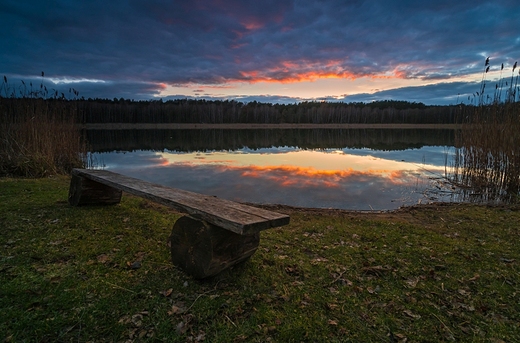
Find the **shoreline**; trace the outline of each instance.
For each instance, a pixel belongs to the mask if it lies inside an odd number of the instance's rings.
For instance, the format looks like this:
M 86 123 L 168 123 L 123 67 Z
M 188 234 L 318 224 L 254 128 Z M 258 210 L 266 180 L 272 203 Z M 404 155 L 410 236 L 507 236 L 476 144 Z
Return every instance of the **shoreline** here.
M 452 130 L 461 128 L 462 124 L 293 124 L 289 123 L 275 124 L 248 124 L 244 123 L 224 124 L 208 124 L 204 123 L 200 124 L 192 123 L 92 123 L 90 124 L 80 124 L 80 129 L 91 130 L 118 130 L 141 129 L 145 130 L 150 129 L 174 129 L 185 130 L 216 129 L 226 130 L 247 129 L 448 129 Z

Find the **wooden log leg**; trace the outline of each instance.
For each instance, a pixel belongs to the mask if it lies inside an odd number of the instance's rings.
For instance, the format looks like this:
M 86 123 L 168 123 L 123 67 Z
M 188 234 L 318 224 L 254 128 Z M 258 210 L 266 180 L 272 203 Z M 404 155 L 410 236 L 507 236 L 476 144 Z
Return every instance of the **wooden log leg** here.
M 70 204 L 74 206 L 91 205 L 110 205 L 119 203 L 122 195 L 122 191 L 100 183 L 73 174 L 71 180 L 68 199 Z
M 201 279 L 213 276 L 226 269 L 249 258 L 257 250 L 260 239 L 260 234 L 256 233 L 252 235 L 240 235 L 230 231 L 188 216 L 184 216 L 177 220 L 173 227 L 172 234 L 170 235 L 172 263 L 197 279 Z

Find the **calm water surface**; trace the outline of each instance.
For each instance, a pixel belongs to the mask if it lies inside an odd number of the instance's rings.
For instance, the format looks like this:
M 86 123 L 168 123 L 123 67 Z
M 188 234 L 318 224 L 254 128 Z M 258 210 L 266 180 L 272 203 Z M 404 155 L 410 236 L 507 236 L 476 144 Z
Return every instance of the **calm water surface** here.
M 450 162 L 455 149 L 450 145 L 424 145 L 412 148 L 401 148 L 392 150 L 364 147 L 330 147 L 330 141 L 322 148 L 301 148 L 296 145 L 249 148 L 245 146 L 228 149 L 212 149 L 209 142 L 207 150 L 183 151 L 165 148 L 160 150 L 139 149 L 131 151 L 117 150 L 91 153 L 98 167 L 156 183 L 242 202 L 283 204 L 304 207 L 331 208 L 358 210 L 391 210 L 402 206 L 437 201 L 458 201 L 458 193 L 444 182 L 445 168 Z M 155 142 L 154 148 L 168 145 Z M 136 136 L 134 131 L 129 139 Z

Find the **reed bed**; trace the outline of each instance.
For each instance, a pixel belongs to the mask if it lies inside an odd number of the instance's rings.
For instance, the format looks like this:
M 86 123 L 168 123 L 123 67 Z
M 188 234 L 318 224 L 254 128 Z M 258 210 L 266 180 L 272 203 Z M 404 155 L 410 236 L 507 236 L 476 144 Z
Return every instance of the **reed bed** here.
M 493 202 L 518 202 L 520 189 L 520 103 L 506 103 L 475 107 L 468 115 L 467 121 L 456 135 L 456 149 L 454 165 L 454 180 L 459 184 L 473 189 L 473 196 L 478 195 L 475 199 Z
M 520 91 L 518 84 L 520 72 L 516 70 L 517 62 L 512 67 L 510 80 L 503 78 L 504 64 L 500 65 L 500 77 L 492 97 L 486 94 L 487 75 L 491 67 L 489 56 L 485 61 L 480 89 L 476 94 L 479 102 L 474 106 L 464 107 L 462 114 L 463 122 L 461 130 L 457 132 L 455 140 L 457 148 L 455 154 L 453 179 L 458 184 L 472 189 L 471 194 L 475 200 L 493 202 L 519 202 L 520 198 Z
M 0 97 L 0 176 L 42 177 L 55 174 L 67 174 L 75 167 L 85 166 L 86 145 L 81 138 L 81 133 L 76 122 L 76 110 L 72 103 L 66 100 L 33 98 L 10 98 Z

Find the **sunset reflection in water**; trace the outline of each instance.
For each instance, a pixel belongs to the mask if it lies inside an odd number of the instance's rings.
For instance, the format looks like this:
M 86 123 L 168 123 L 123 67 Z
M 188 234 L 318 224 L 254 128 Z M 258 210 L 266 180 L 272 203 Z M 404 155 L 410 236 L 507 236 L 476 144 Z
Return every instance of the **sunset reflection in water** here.
M 254 150 L 220 151 L 185 153 L 140 151 L 129 153 L 109 153 L 97 154 L 97 158 L 104 162 L 106 169 L 160 184 L 238 201 L 257 203 L 272 203 L 306 207 L 333 208 L 360 210 L 390 210 L 401 206 L 434 201 L 449 201 L 450 193 L 444 193 L 438 178 L 444 174 L 444 151 L 442 147 L 430 147 L 423 150 L 419 149 L 395 152 L 380 152 L 367 149 L 323 150 L 302 150 L 294 148 L 278 148 Z

